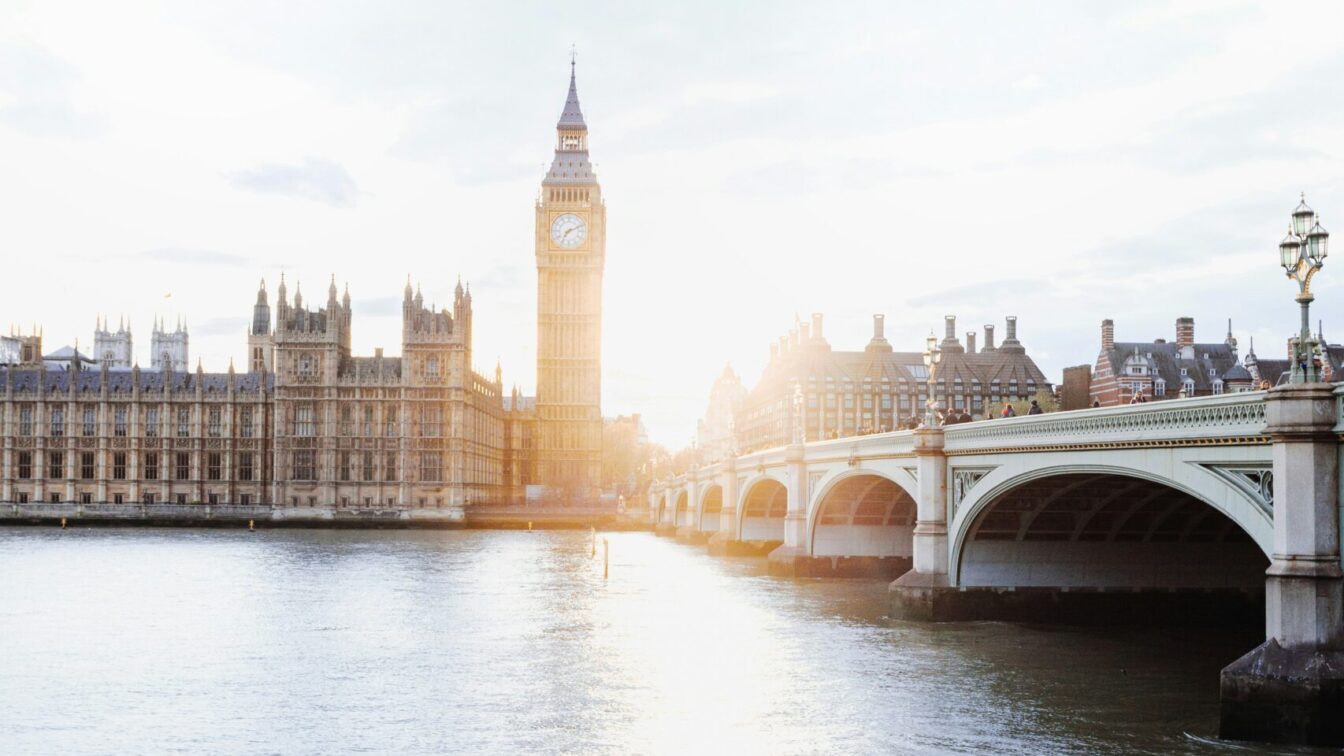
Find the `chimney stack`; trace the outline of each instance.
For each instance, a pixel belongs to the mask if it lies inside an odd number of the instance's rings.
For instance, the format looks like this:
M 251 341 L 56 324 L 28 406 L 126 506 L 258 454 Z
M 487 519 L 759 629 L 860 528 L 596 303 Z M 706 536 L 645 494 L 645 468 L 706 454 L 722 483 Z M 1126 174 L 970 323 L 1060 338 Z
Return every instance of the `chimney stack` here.
M 976 334 L 973 330 L 966 333 L 967 338 L 966 345 L 966 352 L 973 355 L 976 351 Z
M 884 337 L 884 314 L 873 314 L 873 334 L 871 340 L 865 348 L 865 352 L 883 352 L 890 353 L 893 349 Z
M 956 319 L 955 315 L 949 315 L 945 317 L 945 336 L 939 347 L 943 352 L 960 354 L 964 351 L 960 342 L 957 338 L 956 331 Z
M 1103 319 L 1101 326 L 1101 350 L 1106 351 L 1114 350 L 1114 325 L 1112 319 Z
M 1006 336 L 1003 342 L 997 347 L 996 351 L 1000 353 L 1011 354 L 1025 354 L 1025 349 L 1017 339 L 1017 316 L 1006 316 Z
M 995 343 L 994 338 L 995 326 L 992 324 L 986 324 L 984 327 L 984 336 L 985 342 L 983 351 L 995 351 Z
M 813 313 L 811 316 L 811 333 L 813 338 L 819 340 L 823 339 L 822 320 L 822 313 Z
M 1179 347 L 1193 346 L 1195 342 L 1194 333 L 1194 319 L 1191 317 L 1179 317 L 1176 322 L 1176 345 Z

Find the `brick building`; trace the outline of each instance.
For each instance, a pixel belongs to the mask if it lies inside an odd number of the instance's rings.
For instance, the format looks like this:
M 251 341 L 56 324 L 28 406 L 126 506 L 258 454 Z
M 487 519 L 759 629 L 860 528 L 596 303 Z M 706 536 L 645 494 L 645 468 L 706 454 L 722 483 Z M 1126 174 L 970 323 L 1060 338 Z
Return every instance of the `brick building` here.
M 1089 398 L 1102 406 L 1128 404 L 1137 398 L 1146 401 L 1227 393 L 1253 389 L 1254 377 L 1238 359 L 1237 344 L 1229 329 L 1223 342 L 1196 342 L 1194 318 L 1177 318 L 1174 342 L 1159 337 L 1150 342 L 1116 342 L 1114 335 L 1114 322 L 1109 319 L 1102 321 L 1100 350 L 1091 376 Z

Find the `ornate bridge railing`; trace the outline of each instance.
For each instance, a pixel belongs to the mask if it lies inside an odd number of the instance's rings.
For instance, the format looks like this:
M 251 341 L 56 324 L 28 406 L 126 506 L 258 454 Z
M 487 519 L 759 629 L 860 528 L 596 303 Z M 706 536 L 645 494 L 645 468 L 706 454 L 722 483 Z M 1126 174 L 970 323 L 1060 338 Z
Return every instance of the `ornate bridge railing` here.
M 1265 422 L 1265 392 L 1260 391 L 1185 399 L 1170 400 L 1108 408 L 1090 409 L 995 420 L 948 427 L 945 433 L 945 450 L 951 454 L 1044 449 L 1133 447 L 1235 443 L 1270 443 L 1263 431 Z
M 945 427 L 945 453 L 952 455 L 1081 449 L 1128 448 L 1271 443 L 1264 433 L 1266 392 L 1258 391 L 1019 417 Z M 807 442 L 804 454 L 809 464 L 845 459 L 853 462 L 913 454 L 913 433 L 906 431 L 881 434 Z M 744 454 L 734 462 L 739 476 L 783 465 L 786 456 L 782 447 Z M 690 476 L 708 482 L 721 466 L 717 462 L 663 482 L 672 489 L 684 485 Z M 1344 434 L 1344 384 L 1339 389 L 1340 432 Z

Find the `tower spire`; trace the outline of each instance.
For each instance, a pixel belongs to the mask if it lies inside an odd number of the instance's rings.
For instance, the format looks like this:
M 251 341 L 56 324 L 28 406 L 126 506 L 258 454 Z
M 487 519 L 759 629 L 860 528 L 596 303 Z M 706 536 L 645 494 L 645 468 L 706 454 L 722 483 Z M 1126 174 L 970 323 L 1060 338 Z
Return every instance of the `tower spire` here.
M 572 47 L 571 54 L 571 76 L 567 95 L 562 114 L 557 124 L 558 129 L 574 129 L 586 131 L 586 126 L 578 99 L 576 81 L 576 52 Z

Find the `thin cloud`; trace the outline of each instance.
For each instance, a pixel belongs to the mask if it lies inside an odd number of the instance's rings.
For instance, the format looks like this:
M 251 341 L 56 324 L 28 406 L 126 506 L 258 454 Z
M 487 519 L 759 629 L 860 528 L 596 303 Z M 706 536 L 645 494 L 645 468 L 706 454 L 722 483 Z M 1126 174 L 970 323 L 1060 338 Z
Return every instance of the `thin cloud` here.
M 35 47 L 12 45 L 0 45 L 0 101 L 8 100 L 0 109 L 0 122 L 34 136 L 83 139 L 97 136 L 106 130 L 105 120 L 98 114 L 86 112 L 77 106 L 74 100 L 74 86 L 79 77 L 73 68 L 47 51 Z
M 334 207 L 350 207 L 356 204 L 359 191 L 356 183 L 344 167 L 331 161 L 309 158 L 299 165 L 269 164 L 232 174 L 228 177 L 233 187 L 258 193 L 283 195 L 311 200 Z

